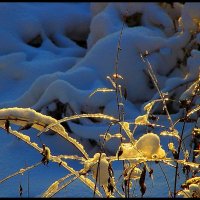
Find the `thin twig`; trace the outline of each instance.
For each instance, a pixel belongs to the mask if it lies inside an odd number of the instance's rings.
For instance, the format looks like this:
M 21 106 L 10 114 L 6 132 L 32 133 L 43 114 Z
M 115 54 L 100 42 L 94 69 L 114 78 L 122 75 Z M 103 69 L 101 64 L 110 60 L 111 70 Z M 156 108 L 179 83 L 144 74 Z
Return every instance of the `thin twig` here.
M 0 179 L 0 184 L 9 179 L 20 174 L 23 174 L 25 172 L 38 166 L 43 163 L 41 162 L 39 162 L 31 166 L 21 169 L 14 173 L 1 180 Z
M 69 174 L 68 174 L 65 176 L 59 179 L 58 182 L 59 184 L 63 182 L 68 178 L 72 176 L 74 176 L 71 180 L 66 183 L 65 183 L 61 186 L 54 192 L 51 193 L 53 194 L 48 195 L 47 192 L 48 190 L 43 193 L 42 197 L 49 197 L 47 198 L 52 197 L 67 186 L 71 183 L 78 178 L 79 178 L 80 174 L 79 176 L 75 176 L 73 175 L 75 174 L 71 173 Z
M 152 67 L 148 59 L 146 57 L 144 60 L 142 53 L 141 56 L 144 63 L 145 61 L 145 64 L 147 60 L 147 68 L 148 67 L 147 69 L 157 90 L 162 100 L 164 109 L 165 109 L 167 116 L 168 119 L 170 123 L 170 128 L 171 126 L 172 130 L 174 129 L 174 125 L 170 115 L 168 109 L 167 110 L 166 100 L 163 95 L 163 94 L 160 89 L 158 83 L 158 82 Z
M 182 129 L 179 143 L 178 150 L 178 158 L 176 159 L 179 159 L 180 153 L 181 148 L 183 139 L 183 134 L 184 132 L 187 119 L 188 111 L 189 113 L 189 108 L 191 107 L 192 103 L 193 100 L 196 95 L 197 92 L 199 87 L 199 82 L 198 85 L 195 89 L 194 94 L 192 97 L 190 102 L 189 105 L 186 106 L 185 111 L 185 120 L 184 120 Z M 179 164 L 177 161 L 175 173 L 174 186 L 174 198 L 175 198 L 177 193 L 176 192 L 177 179 Z
M 80 178 L 78 176 L 74 176 L 71 180 L 64 184 L 51 196 L 49 197 L 52 197 L 60 191 L 65 188 L 77 179 Z
M 119 56 L 121 49 L 122 51 L 121 46 L 121 41 L 124 28 L 125 24 L 123 21 L 122 29 L 121 29 L 119 38 L 118 43 L 116 57 L 114 69 L 116 75 L 116 79 L 115 77 L 114 80 L 116 87 L 116 91 L 115 89 L 116 94 L 116 98 L 118 113 L 118 118 L 120 122 L 122 119 L 120 108 L 119 93 L 118 77 L 118 72 Z
M 171 195 L 171 191 L 169 183 L 166 175 L 161 165 L 159 164 L 161 163 L 158 163 L 161 170 L 164 176 L 168 187 L 168 191 L 170 192 L 170 196 Z M 171 197 L 172 197 L 173 196 L 171 196 Z
M 119 38 L 118 43 L 116 57 L 114 69 L 115 75 L 116 73 L 116 79 L 115 77 L 114 81 L 116 88 L 115 90 L 116 94 L 116 101 L 117 105 L 118 115 L 119 122 L 124 121 L 124 109 L 123 112 L 120 108 L 120 105 L 122 102 L 120 102 L 119 97 L 120 94 L 118 80 L 118 72 L 119 56 L 121 49 L 122 51 L 121 46 L 121 41 L 124 28 L 125 24 L 124 20 L 123 22 L 122 29 L 121 29 Z M 120 127 L 119 125 L 119 131 L 121 135 L 122 129 L 122 128 L 120 124 L 119 123 Z M 125 193 L 125 197 L 127 197 L 126 191 Z M 128 14 L 128 10 L 127 9 L 126 15 Z M 123 169 L 124 167 L 124 160 L 123 162 Z M 125 187 L 125 192 L 126 190 L 126 185 Z M 122 143 L 122 139 L 121 137 L 121 141 Z M 122 99 L 120 100 L 122 101 Z

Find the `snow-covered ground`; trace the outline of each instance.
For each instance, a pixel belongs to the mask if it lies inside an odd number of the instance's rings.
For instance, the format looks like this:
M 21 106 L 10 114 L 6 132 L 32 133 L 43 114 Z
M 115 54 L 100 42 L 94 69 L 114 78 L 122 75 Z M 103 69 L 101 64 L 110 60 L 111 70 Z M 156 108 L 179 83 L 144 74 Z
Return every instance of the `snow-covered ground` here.
M 178 100 L 180 96 L 198 76 L 200 61 L 199 45 L 200 41 L 199 25 L 200 15 L 200 3 L 175 3 L 171 6 L 167 3 L 139 3 L 133 2 L 121 3 L 7 3 L 1 2 L 0 8 L 0 108 L 13 107 L 30 107 L 45 114 L 54 113 L 59 105 L 68 105 L 60 111 L 60 117 L 84 113 L 102 113 L 118 117 L 115 92 L 105 93 L 96 93 L 90 97 L 91 93 L 98 88 L 113 88 L 107 76 L 112 77 L 116 63 L 117 46 L 123 23 L 125 23 L 122 35 L 118 67 L 119 73 L 123 78 L 120 82 L 122 89 L 127 91 L 127 98 L 124 102 L 125 120 L 132 123 L 137 116 L 144 114 L 143 106 L 149 101 L 158 98 L 159 96 L 148 75 L 146 65 L 141 58 L 141 54 L 148 52 L 147 58 L 151 64 L 158 81 L 159 85 L 163 92 L 168 93 L 169 97 Z M 49 185 L 66 174 L 66 170 L 51 162 L 48 166 L 42 165 L 23 175 L 16 176 L 0 185 L 0 197 L 19 197 L 19 184 L 23 186 L 23 197 L 39 197 Z M 23 167 L 38 163 L 41 159 L 41 155 L 21 141 L 1 130 L 0 131 L 0 180 Z M 99 148 L 92 144 L 99 142 L 99 136 L 107 131 L 108 123 L 104 121 L 96 123 L 89 119 L 81 119 L 79 124 L 72 122 L 67 123 L 73 134 L 70 134 L 86 147 L 86 151 L 92 156 Z M 36 137 L 37 132 L 32 130 L 23 132 L 31 136 L 32 141 L 47 144 L 55 155 L 62 154 L 79 154 L 74 148 L 57 135 L 42 135 L 40 140 Z M 146 197 L 168 197 L 166 180 L 157 164 L 151 164 L 155 167 L 154 184 L 148 178 Z M 59 197 L 92 197 L 92 191 L 79 181 L 76 181 L 55 196 Z M 105 147 L 109 153 L 116 154 L 120 140 L 116 139 L 107 143 Z M 173 189 L 174 169 L 163 166 Z M 175 101 L 171 106 L 174 120 L 181 114 Z M 135 138 L 138 139 L 147 129 L 139 127 L 135 133 Z M 161 144 L 166 151 L 168 140 L 161 136 Z M 189 133 L 195 124 L 189 123 L 186 127 L 185 135 Z M 114 168 L 118 177 L 120 171 L 120 167 L 114 162 Z M 161 123 L 166 126 L 168 122 L 165 117 L 161 117 Z M 70 164 L 75 168 L 81 167 L 74 161 Z M 116 127 L 112 127 L 109 133 L 116 133 Z M 158 112 L 162 109 L 160 103 L 156 108 Z M 181 131 L 182 125 L 178 123 L 177 130 Z M 199 105 L 199 97 L 194 104 Z M 179 180 L 179 186 L 184 180 Z M 136 192 L 140 197 L 140 192 Z

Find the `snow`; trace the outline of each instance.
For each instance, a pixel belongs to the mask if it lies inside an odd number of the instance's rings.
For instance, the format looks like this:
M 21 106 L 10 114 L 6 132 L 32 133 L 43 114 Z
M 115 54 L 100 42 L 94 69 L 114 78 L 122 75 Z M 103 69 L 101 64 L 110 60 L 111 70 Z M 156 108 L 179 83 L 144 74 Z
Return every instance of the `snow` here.
M 28 119 L 32 122 L 40 122 L 44 125 L 57 122 L 52 118 L 35 113 L 39 111 L 48 115 L 55 112 L 59 102 L 68 107 L 61 113 L 63 117 L 74 114 L 89 113 L 101 113 L 118 117 L 116 98 L 115 92 L 96 93 L 89 97 L 98 88 L 113 88 L 107 77 L 115 73 L 117 47 L 120 34 L 125 18 L 129 17 L 134 21 L 139 15 L 137 25 L 125 24 L 121 40 L 118 67 L 118 73 L 124 78 L 117 81 L 123 89 L 127 89 L 127 99 L 122 98 L 125 113 L 123 118 L 132 124 L 138 116 L 146 116 L 143 107 L 150 101 L 159 98 L 159 94 L 151 81 L 147 71 L 147 64 L 141 58 L 141 53 L 150 62 L 157 78 L 160 89 L 170 96 L 175 96 L 178 100 L 187 98 L 192 95 L 193 87 L 192 82 L 197 79 L 199 72 L 200 55 L 199 48 L 200 39 L 199 28 L 200 13 L 199 13 L 200 3 L 173 3 L 173 7 L 166 3 L 113 2 L 95 3 L 28 3 L 24 2 L 18 3 L 0 3 L 0 45 L 0 109 L 1 126 L 4 127 L 5 120 L 10 116 L 10 121 L 14 122 L 13 118 Z M 43 158 L 33 150 L 27 147 L 27 145 L 1 130 L 0 139 L 0 179 L 24 167 L 38 162 Z M 73 121 L 66 122 L 72 133 L 68 134 L 80 142 L 91 157 L 99 150 L 98 143 L 101 135 L 106 133 L 109 124 L 104 119 L 95 123 L 90 119 L 79 119 L 80 124 Z M 30 196 L 36 197 L 41 196 L 53 182 L 66 175 L 66 170 L 51 162 L 48 166 L 39 166 L 29 172 L 30 178 Z M 62 137 L 67 137 L 67 133 L 60 124 L 53 128 L 61 130 L 62 135 L 43 134 L 40 138 L 36 137 L 38 131 L 32 130 L 23 131 L 28 135 L 21 135 L 27 140 L 38 143 L 40 147 L 42 143 L 47 144 L 53 154 L 81 154 L 78 150 L 68 142 L 64 141 Z M 14 178 L 2 184 L 0 188 L 0 197 L 19 197 L 18 189 L 20 181 L 23 185 L 24 190 L 23 197 L 28 196 L 27 173 Z M 92 196 L 92 192 L 79 181 L 76 181 L 66 189 L 56 195 L 57 197 L 70 196 L 76 197 Z M 159 171 L 157 180 L 161 178 L 162 193 L 156 189 L 156 180 L 151 192 L 147 192 L 148 196 L 164 197 L 168 196 L 164 178 Z M 120 144 L 120 138 L 113 137 L 105 145 L 106 152 L 115 155 Z M 157 145 L 161 151 L 167 150 L 168 136 L 156 137 Z M 173 122 L 184 113 L 173 101 L 174 114 L 172 118 Z M 134 133 L 134 137 L 137 141 L 142 134 L 147 132 L 146 127 L 140 125 Z M 168 127 L 168 122 L 166 116 L 161 116 L 158 123 Z M 117 125 L 112 125 L 108 134 L 117 134 L 119 129 Z M 184 133 L 189 134 L 194 126 L 191 122 Z M 166 172 L 169 177 L 174 177 L 167 167 Z M 156 127 L 153 133 L 160 133 L 161 128 Z M 161 108 L 161 103 L 156 103 L 155 110 Z M 182 127 L 181 123 L 175 128 L 180 132 Z M 76 168 L 81 166 L 74 162 L 70 162 Z M 15 122 L 16 125 L 26 125 L 26 123 Z M 200 127 L 200 118 L 198 118 L 197 127 Z M 127 138 L 127 134 L 123 131 L 122 136 Z M 199 104 L 198 97 L 195 101 L 195 105 Z M 114 164 L 119 175 L 119 167 Z M 81 45 L 81 43 L 87 42 L 87 46 Z M 187 140 L 186 146 L 189 146 L 189 137 Z M 169 178 L 171 184 L 173 184 L 173 178 Z M 79 187 L 82 193 L 76 192 Z M 133 126 L 129 126 L 130 130 L 133 131 Z M 40 131 L 41 127 L 34 126 Z M 24 108 L 29 108 L 25 112 Z M 149 144 L 153 143 L 153 138 Z M 12 109 L 3 110 L 11 107 Z
M 5 81 L 9 81 L 9 86 L 3 88 L 1 87 L 1 98 L 2 101 L 13 100 L 18 96 L 22 95 L 30 86 L 34 82 L 36 78 L 44 74 L 51 73 L 58 71 L 65 71 L 72 67 L 80 58 L 85 55 L 86 50 L 71 40 L 84 40 L 87 36 L 89 29 L 90 15 L 89 8 L 89 4 L 80 2 L 79 9 L 76 8 L 76 4 L 72 3 L 68 4 L 62 3 L 47 4 L 43 3 L 42 4 L 34 3 L 21 3 L 17 4 L 13 3 L 1 3 L 0 8 L 1 12 L 0 17 L 0 24 L 1 28 L 0 35 L 0 42 L 3 48 L 0 49 L 1 60 L 0 63 L 1 68 L 0 85 L 4 85 Z M 27 44 L 31 40 L 37 37 L 37 36 L 41 34 L 42 42 L 41 46 L 37 48 Z M 19 89 L 13 91 L 14 86 Z M 9 95 L 5 90 L 10 90 Z M 66 17 L 70 15 L 70 20 Z
M 198 28 L 198 22 L 200 18 L 200 15 L 198 11 L 200 7 L 199 7 L 200 5 L 197 3 L 186 3 L 183 8 L 182 11 L 182 18 L 184 29 L 187 29 L 191 31 L 196 31 Z
M 172 20 L 166 12 L 162 9 L 155 3 L 149 3 L 129 2 L 125 4 L 123 3 L 110 3 L 105 7 L 104 3 L 101 7 L 98 3 L 92 5 L 92 9 L 94 17 L 92 19 L 90 27 L 91 32 L 88 38 L 88 47 L 90 48 L 100 39 L 112 33 L 119 31 L 121 28 L 123 23 L 122 18 L 122 16 L 130 16 L 137 13 L 141 13 L 142 15 L 141 21 L 141 25 L 154 29 L 158 32 L 159 32 L 159 28 L 158 30 L 155 25 L 163 26 L 164 30 L 164 32 L 168 35 L 173 33 L 173 24 Z

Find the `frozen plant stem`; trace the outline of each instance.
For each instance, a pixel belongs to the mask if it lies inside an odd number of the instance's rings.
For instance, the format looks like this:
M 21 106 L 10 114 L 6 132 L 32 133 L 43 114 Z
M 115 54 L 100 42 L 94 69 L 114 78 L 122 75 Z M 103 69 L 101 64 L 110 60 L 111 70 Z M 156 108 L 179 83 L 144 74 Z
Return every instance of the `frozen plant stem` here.
M 116 87 L 115 89 L 116 95 L 116 99 L 118 112 L 118 116 L 119 122 L 124 121 L 124 110 L 123 112 L 120 106 L 120 104 L 123 105 L 119 98 L 120 93 L 119 89 L 118 78 L 118 72 L 119 56 L 121 49 L 122 51 L 121 46 L 121 41 L 124 28 L 125 24 L 124 20 L 123 22 L 122 29 L 121 29 L 119 38 L 117 48 L 117 50 L 115 63 L 114 70 L 116 78 L 115 76 L 114 81 Z M 125 198 L 127 198 L 127 193 L 126 184 L 125 187 Z M 121 135 L 122 130 L 121 125 L 119 125 L 119 131 Z M 123 163 L 123 169 L 125 169 L 124 164 L 124 160 Z M 128 11 L 127 9 L 126 15 L 128 15 Z M 122 143 L 122 138 L 121 141 Z M 122 101 L 122 97 L 121 100 Z
M 116 100 L 117 102 L 118 116 L 120 122 L 123 118 L 120 107 L 119 92 L 118 76 L 118 72 L 119 56 L 121 49 L 122 51 L 121 46 L 121 40 L 124 28 L 125 23 L 123 21 L 123 25 L 121 30 L 120 35 L 118 42 L 117 51 L 115 63 L 115 67 L 114 69 L 116 77 L 115 79 L 114 77 L 114 80 L 116 88 L 115 93 L 116 91 Z
M 193 95 L 189 104 L 190 105 L 186 105 L 185 112 L 184 120 L 182 129 L 180 139 L 179 141 L 178 152 L 177 151 L 178 155 L 177 159 L 179 159 L 180 153 L 181 148 L 183 140 L 183 135 L 185 128 L 186 123 L 189 110 L 190 106 L 191 108 L 192 102 L 198 91 L 199 86 L 199 82 L 198 84 L 194 91 L 194 95 Z M 176 198 L 176 192 L 177 178 L 179 165 L 177 161 L 175 173 L 174 188 L 174 198 Z
M 164 176 L 168 187 L 168 192 L 169 190 L 170 197 L 172 197 L 172 195 L 169 183 L 166 175 L 161 165 L 159 164 L 161 163 L 158 163 L 161 170 Z
M 23 170 L 21 169 L 18 171 L 12 174 L 1 180 L 0 179 L 0 184 L 9 179 L 20 174 L 25 173 L 25 172 L 34 168 L 40 165 L 41 164 L 43 163 L 41 162 L 39 162 L 31 166 L 24 168 Z
M 64 184 L 52 195 L 49 197 L 52 197 L 60 191 L 65 188 L 77 179 L 80 178 L 78 176 L 74 176 L 73 178 L 66 183 Z M 73 175 L 72 173 L 71 175 Z
M 157 79 L 154 72 L 153 71 L 152 67 L 150 63 L 147 58 L 144 59 L 142 54 L 141 53 L 141 57 L 144 63 L 148 62 L 147 63 L 147 69 L 150 76 L 160 96 L 162 100 L 164 109 L 165 109 L 167 115 L 168 121 L 169 119 L 171 129 L 174 130 L 174 125 L 170 115 L 168 111 L 165 98 L 159 87 Z
M 178 151 L 178 155 L 177 159 L 178 161 L 180 153 L 181 147 L 182 139 L 185 127 L 186 121 L 186 119 L 183 124 L 183 125 L 180 138 L 179 142 Z M 179 165 L 177 161 L 176 165 L 175 173 L 174 186 L 174 198 L 176 198 L 176 192 L 177 178 Z
M 102 152 L 101 150 L 100 155 L 98 160 L 97 171 L 95 179 L 95 185 L 94 189 L 93 198 L 95 197 L 96 187 L 97 187 L 97 183 L 98 179 L 97 181 L 98 177 L 98 172 L 100 175 L 99 170 L 100 163 L 101 157 Z M 100 177 L 99 176 L 99 178 L 100 178 Z
M 106 140 L 106 137 L 110 129 L 113 124 L 111 123 L 110 123 L 107 130 L 106 129 L 106 134 L 105 134 L 103 142 L 101 146 L 100 156 L 99 157 L 97 169 L 97 174 L 95 178 L 95 185 L 94 190 L 93 197 L 94 199 L 95 195 L 97 184 L 98 175 L 99 171 L 99 167 L 101 158 L 102 152 L 103 151 Z

